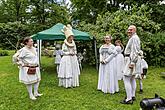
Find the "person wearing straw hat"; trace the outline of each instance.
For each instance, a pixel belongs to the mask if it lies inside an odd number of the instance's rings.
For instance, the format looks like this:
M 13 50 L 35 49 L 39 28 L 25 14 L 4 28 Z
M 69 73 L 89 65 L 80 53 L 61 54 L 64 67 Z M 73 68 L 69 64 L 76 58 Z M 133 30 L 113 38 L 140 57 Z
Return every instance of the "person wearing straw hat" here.
M 63 56 L 60 63 L 58 76 L 59 80 L 59 86 L 62 86 L 66 88 L 75 87 L 79 86 L 79 79 L 80 71 L 78 62 L 76 54 L 77 54 L 76 45 L 74 41 L 74 35 L 72 31 L 72 27 L 69 25 L 66 26 L 65 25 L 62 31 L 64 32 L 66 39 L 65 39 L 63 44 L 62 46 Z

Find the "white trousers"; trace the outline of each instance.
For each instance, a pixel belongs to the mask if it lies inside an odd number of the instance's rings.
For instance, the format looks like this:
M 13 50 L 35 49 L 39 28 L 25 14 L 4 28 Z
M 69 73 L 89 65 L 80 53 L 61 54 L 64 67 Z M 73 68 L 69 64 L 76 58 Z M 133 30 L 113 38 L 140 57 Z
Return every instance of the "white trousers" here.
M 127 96 L 126 101 L 128 101 L 132 99 L 132 97 L 135 97 L 136 87 L 136 83 L 135 76 L 133 75 L 131 76 L 124 76 L 124 79 L 123 77 L 125 87 L 126 93 Z
M 39 82 L 35 83 L 34 82 L 34 94 L 33 94 L 32 86 L 33 84 L 27 84 L 26 86 L 30 97 L 34 97 L 34 95 L 35 94 L 39 94 L 38 93 Z
M 61 65 L 57 64 L 56 67 L 57 75 L 59 72 L 59 66 Z

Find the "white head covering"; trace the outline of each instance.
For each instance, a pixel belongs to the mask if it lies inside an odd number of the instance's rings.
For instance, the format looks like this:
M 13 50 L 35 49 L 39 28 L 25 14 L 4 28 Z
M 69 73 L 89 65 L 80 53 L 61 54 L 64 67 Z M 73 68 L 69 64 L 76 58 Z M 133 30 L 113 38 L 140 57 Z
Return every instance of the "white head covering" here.
M 71 35 L 75 36 L 74 35 L 72 31 L 72 28 L 70 24 L 68 24 L 68 25 L 63 27 L 62 32 L 64 32 L 66 39 L 68 39 Z
M 68 25 L 63 27 L 62 32 L 64 32 L 66 39 L 64 41 L 65 44 L 70 47 L 74 47 L 75 46 L 75 42 L 73 40 L 72 43 L 68 43 L 67 39 L 72 35 L 73 37 L 74 35 L 72 31 L 72 28 L 70 24 L 68 24 Z

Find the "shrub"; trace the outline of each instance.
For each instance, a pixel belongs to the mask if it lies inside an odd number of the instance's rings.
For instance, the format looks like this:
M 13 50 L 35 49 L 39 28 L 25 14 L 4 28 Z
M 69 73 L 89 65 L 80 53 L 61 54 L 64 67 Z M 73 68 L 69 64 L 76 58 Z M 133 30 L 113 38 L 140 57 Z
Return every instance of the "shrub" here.
M 9 54 L 10 53 L 6 50 L 0 50 L 0 56 L 8 56 Z

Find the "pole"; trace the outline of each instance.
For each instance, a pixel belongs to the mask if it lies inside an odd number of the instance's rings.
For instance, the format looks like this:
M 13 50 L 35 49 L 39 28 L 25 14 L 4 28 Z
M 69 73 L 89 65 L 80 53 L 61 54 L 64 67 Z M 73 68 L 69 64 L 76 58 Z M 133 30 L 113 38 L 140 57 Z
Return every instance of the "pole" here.
M 97 50 L 96 39 L 94 37 L 94 43 L 95 53 L 96 65 L 96 70 L 98 70 L 98 63 Z

